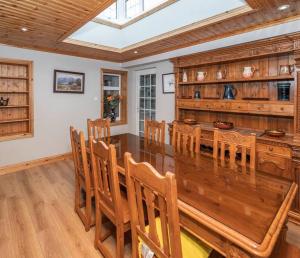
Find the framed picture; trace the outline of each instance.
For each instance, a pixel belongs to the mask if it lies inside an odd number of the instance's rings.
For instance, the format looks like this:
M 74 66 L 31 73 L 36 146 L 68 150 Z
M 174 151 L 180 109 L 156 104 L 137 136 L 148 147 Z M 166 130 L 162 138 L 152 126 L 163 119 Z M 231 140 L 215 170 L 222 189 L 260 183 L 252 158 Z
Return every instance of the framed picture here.
M 165 94 L 174 93 L 175 91 L 175 74 L 173 73 L 167 73 L 169 74 L 164 74 L 162 75 L 163 89 L 163 93 Z
M 84 73 L 66 71 L 58 70 L 54 70 L 54 81 L 53 92 L 58 93 L 77 93 L 82 94 L 84 93 L 85 75 Z

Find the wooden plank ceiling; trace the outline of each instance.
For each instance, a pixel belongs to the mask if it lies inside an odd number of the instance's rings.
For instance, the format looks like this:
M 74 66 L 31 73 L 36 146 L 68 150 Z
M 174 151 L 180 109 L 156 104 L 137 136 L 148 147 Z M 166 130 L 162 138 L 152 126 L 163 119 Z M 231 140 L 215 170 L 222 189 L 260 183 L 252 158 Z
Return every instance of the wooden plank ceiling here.
M 248 4 L 254 9 L 253 12 L 245 14 L 225 20 L 163 39 L 120 53 L 70 44 L 61 42 L 63 39 L 79 28 L 85 23 L 93 18 L 115 0 L 8 0 L 0 0 L 0 43 L 21 47 L 71 55 L 118 62 L 122 62 L 131 60 L 201 43 L 228 36 L 279 23 L 290 19 L 300 18 L 300 0 L 247 0 Z M 278 11 L 277 7 L 283 4 L 290 4 L 290 9 L 283 11 Z M 22 26 L 30 29 L 25 33 L 21 31 Z M 133 52 L 137 50 L 137 55 Z

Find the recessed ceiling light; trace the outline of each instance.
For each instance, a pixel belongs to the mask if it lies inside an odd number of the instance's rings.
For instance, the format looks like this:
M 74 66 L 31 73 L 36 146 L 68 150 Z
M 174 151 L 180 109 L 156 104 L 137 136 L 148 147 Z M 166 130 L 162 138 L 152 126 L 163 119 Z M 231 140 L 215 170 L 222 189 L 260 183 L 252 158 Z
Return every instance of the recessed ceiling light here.
M 22 27 L 21 30 L 23 32 L 27 32 L 28 30 L 28 28 L 24 27 Z
M 138 52 L 139 51 L 134 51 L 134 54 L 137 54 Z
M 282 5 L 278 7 L 278 10 L 282 11 L 287 9 L 291 6 L 287 4 L 286 5 Z

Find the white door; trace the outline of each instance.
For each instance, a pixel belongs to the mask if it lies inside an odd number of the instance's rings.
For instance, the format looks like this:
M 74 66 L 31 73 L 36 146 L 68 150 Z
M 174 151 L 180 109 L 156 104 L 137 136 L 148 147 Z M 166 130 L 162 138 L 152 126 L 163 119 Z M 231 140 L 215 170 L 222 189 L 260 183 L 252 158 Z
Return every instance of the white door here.
M 156 84 L 157 78 L 155 69 L 148 69 L 137 72 L 137 94 L 138 98 L 137 105 L 137 134 L 143 137 L 144 133 L 144 123 L 145 119 L 149 119 L 154 120 L 156 119 Z

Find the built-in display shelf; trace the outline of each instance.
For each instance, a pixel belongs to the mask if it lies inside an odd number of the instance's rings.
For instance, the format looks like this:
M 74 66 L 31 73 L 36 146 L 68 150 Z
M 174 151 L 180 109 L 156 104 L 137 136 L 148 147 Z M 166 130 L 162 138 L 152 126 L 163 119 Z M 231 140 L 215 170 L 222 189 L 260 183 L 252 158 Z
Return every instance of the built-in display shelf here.
M 31 61 L 10 59 L 0 59 L 0 97 L 4 99 L 4 103 L 9 105 L 4 106 L 0 106 L 0 141 L 3 141 L 33 136 L 33 86 L 33 62 Z
M 0 91 L 0 94 L 24 94 L 29 93 L 29 91 Z
M 195 81 L 183 82 L 179 82 L 179 85 L 191 85 L 198 84 L 196 85 L 207 84 L 215 84 L 234 83 L 253 82 L 276 81 L 281 81 L 294 80 L 294 76 L 292 75 L 285 75 L 283 76 L 278 76 L 260 77 L 256 77 L 247 79 L 243 78 L 239 79 L 229 79 L 211 80 Z
M 23 122 L 29 121 L 29 119 L 12 119 L 8 120 L 2 120 L 1 119 L 0 124 L 12 123 Z
M 29 80 L 29 78 L 27 77 L 19 77 L 5 76 L 0 76 L 0 79 L 4 79 L 19 80 Z
M 7 106 L 0 106 L 0 109 L 9 108 L 26 108 L 30 106 L 28 105 L 9 105 Z

